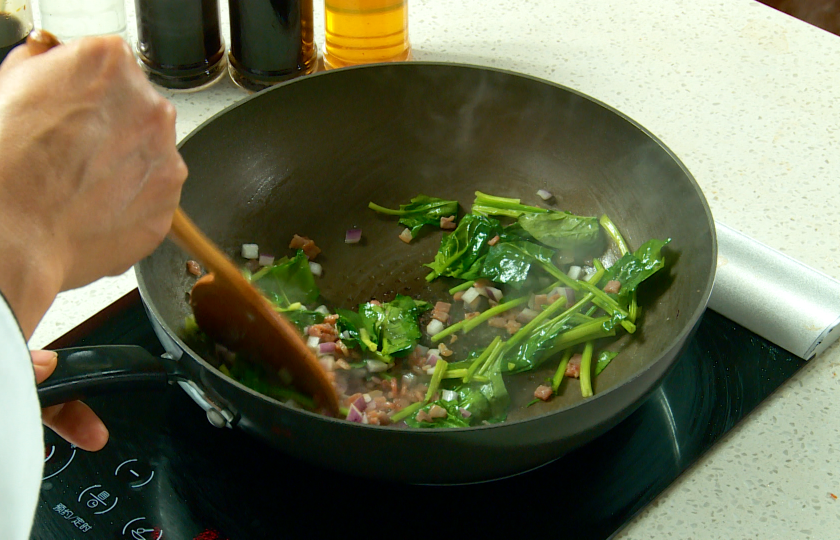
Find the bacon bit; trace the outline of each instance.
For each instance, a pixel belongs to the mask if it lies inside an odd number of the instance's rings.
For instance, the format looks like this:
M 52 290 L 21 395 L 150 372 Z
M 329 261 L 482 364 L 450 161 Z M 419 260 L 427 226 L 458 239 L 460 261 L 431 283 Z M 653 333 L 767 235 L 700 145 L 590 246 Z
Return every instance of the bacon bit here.
M 575 378 L 579 378 L 582 358 L 582 354 L 574 354 L 570 359 L 567 365 L 565 373 L 565 377 Z
M 429 410 L 429 416 L 432 418 L 445 418 L 449 415 L 446 409 L 438 405 L 433 405 Z
M 488 245 L 490 246 L 494 246 L 495 245 L 499 242 L 500 238 L 499 235 L 496 235 L 488 241 Z
M 432 318 L 437 320 L 443 323 L 447 323 L 449 321 L 449 317 L 450 317 L 449 313 L 440 311 L 436 309 L 432 312 Z
M 373 299 L 368 302 L 369 304 L 377 306 L 381 306 L 382 305 L 380 301 Z
M 457 291 L 457 292 L 453 294 L 453 300 L 457 301 L 461 301 L 462 297 L 463 297 L 464 291 Z
M 511 335 L 517 332 L 522 326 L 520 323 L 512 319 L 507 322 L 505 326 L 506 331 Z
M 550 305 L 560 299 L 561 295 L 562 294 L 556 293 L 553 294 L 547 297 L 547 300 Z
M 289 248 L 294 249 L 302 249 L 309 260 L 313 260 L 321 251 L 315 244 L 314 241 L 306 237 L 295 234 L 289 245 Z
M 546 385 L 541 385 L 534 391 L 534 397 L 542 400 L 547 401 L 551 396 L 553 392 L 551 387 Z
M 451 344 L 455 343 L 458 339 L 458 336 L 454 334 L 452 334 L 450 338 L 449 343 Z
M 410 243 L 412 239 L 411 230 L 407 228 L 406 228 L 399 234 L 398 238 L 404 242 L 404 243 L 408 244 Z
M 335 314 L 331 314 L 324 317 L 324 323 L 332 325 L 335 325 L 339 318 L 339 315 Z
M 469 313 L 465 313 L 464 320 L 469 320 L 479 316 L 482 313 L 478 312 L 467 312 Z
M 488 326 L 496 328 L 505 328 L 509 321 L 504 317 L 494 317 L 487 321 Z
M 320 324 L 316 324 L 309 327 L 307 332 L 309 336 L 314 336 L 319 338 L 323 342 L 333 342 L 337 340 L 337 331 L 335 327 L 329 324 L 322 323 Z
M 432 417 L 425 410 L 421 409 L 422 410 L 419 410 L 415 418 L 418 422 L 428 422 L 432 421 Z
M 338 359 L 335 363 L 335 367 L 336 369 L 349 370 L 350 366 L 346 361 L 342 359 Z
M 489 280 L 485 278 L 480 278 L 476 280 L 475 281 L 473 286 L 477 289 L 483 289 L 485 288 L 493 285 L 493 283 Z
M 450 313 L 451 304 L 449 303 L 439 301 L 434 305 L 434 310 L 446 313 Z
M 202 270 L 198 262 L 189 259 L 186 263 L 186 268 L 189 273 L 197 277 L 202 274 Z
M 621 287 L 621 282 L 615 280 L 611 280 L 606 284 L 604 288 L 604 292 L 609 293 L 616 294 L 620 291 Z
M 548 299 L 547 295 L 542 294 L 540 295 L 535 295 L 533 299 L 533 308 L 538 310 L 542 308 L 543 305 L 549 305 L 550 303 Z
M 456 217 L 455 215 L 447 217 L 440 217 L 440 228 L 444 230 L 453 230 L 457 227 L 454 221 Z
M 442 356 L 447 357 L 451 356 L 454 352 L 448 348 L 445 344 L 439 342 L 438 347 L 439 351 Z

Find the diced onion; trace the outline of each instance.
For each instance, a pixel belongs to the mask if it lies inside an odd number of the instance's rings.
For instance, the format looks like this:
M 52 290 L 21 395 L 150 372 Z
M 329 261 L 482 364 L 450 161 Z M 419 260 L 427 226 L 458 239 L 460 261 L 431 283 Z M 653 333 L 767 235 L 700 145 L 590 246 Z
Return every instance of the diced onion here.
M 356 407 L 358 411 L 363 412 L 366 410 L 368 401 L 365 400 L 364 395 L 359 397 L 353 402 L 352 406 Z
M 503 295 L 502 291 L 498 288 L 487 286 L 489 287 L 485 287 L 486 296 L 491 300 L 497 302 L 501 300 Z
M 471 416 L 471 412 L 468 410 L 462 407 L 458 409 L 459 410 L 463 418 L 467 418 Z
M 325 305 L 321 305 L 313 310 L 325 316 L 330 315 L 329 310 Z
M 275 260 L 274 256 L 266 254 L 264 254 L 259 256 L 258 262 L 260 266 L 270 266 L 274 264 L 274 260 Z
M 436 354 L 429 354 L 428 358 L 427 359 L 427 366 L 432 367 L 436 366 L 437 362 L 438 361 L 440 357 Z
M 323 268 L 321 264 L 317 263 L 318 262 L 309 261 L 309 265 L 311 272 L 314 276 L 319 277 L 321 276 L 323 272 Z
M 346 330 L 345 330 L 341 332 L 339 336 L 342 340 L 347 340 L 351 338 L 351 334 L 350 331 Z
M 456 400 L 458 396 L 457 392 L 447 389 L 443 389 L 441 392 L 441 397 L 443 401 L 451 402 Z
M 318 345 L 320 354 L 330 354 L 335 352 L 336 348 L 336 342 L 325 342 Z
M 346 231 L 345 239 L 345 243 L 351 244 L 354 243 L 358 243 L 361 239 L 362 233 L 362 229 L 350 229 Z
M 252 260 L 256 260 L 260 257 L 258 244 L 242 244 L 241 253 L 242 257 L 246 259 Z
M 362 423 L 363 417 L 361 412 L 353 405 L 351 405 L 348 412 L 346 419 L 352 422 Z
M 441 332 L 444 328 L 444 324 L 440 321 L 436 319 L 432 319 L 427 326 L 426 331 L 429 336 L 433 336 Z
M 428 347 L 418 344 L 415 348 L 415 352 L 417 355 L 424 356 L 428 353 L 429 349 Z
M 371 359 L 366 361 L 366 366 L 369 372 L 375 373 L 382 372 L 387 370 L 389 366 L 387 363 L 375 359 Z
M 580 279 L 580 278 L 582 274 L 582 269 L 580 266 L 572 265 L 569 269 L 567 273 L 567 274 L 571 279 L 576 280 Z
M 307 339 L 307 346 L 314 349 L 314 348 L 318 348 L 320 344 L 320 338 L 316 336 L 309 336 Z
M 547 201 L 553 197 L 552 193 L 551 193 L 544 189 L 537 190 L 537 194 L 542 200 Z
M 465 291 L 462 297 L 462 301 L 466 304 L 470 304 L 480 296 L 479 291 L 475 287 L 471 287 Z
M 318 358 L 319 362 L 326 371 L 333 371 L 335 367 L 335 358 L 330 355 L 325 355 Z

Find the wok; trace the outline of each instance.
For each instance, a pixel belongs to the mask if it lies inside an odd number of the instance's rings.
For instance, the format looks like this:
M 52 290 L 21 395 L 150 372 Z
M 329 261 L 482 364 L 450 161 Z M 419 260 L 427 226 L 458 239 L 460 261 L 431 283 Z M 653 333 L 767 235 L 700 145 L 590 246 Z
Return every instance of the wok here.
M 617 111 L 572 89 L 510 72 L 469 66 L 418 62 L 357 67 L 316 74 L 255 94 L 213 117 L 184 140 L 179 148 L 190 170 L 180 203 L 203 231 L 233 257 L 244 243 L 258 243 L 263 251 L 286 255 L 292 234 L 307 235 L 319 244 L 324 274 L 317 282 L 327 306 L 351 308 L 374 297 L 386 302 L 397 292 L 433 301 L 444 297 L 454 282 L 442 279 L 427 284 L 421 263 L 433 260 L 440 233 L 430 233 L 407 245 L 396 238 L 401 230 L 394 219 L 368 210 L 369 201 L 393 208 L 419 193 L 457 200 L 468 210 L 476 190 L 535 203 L 538 188 L 555 193 L 558 208 L 584 215 L 608 214 L 619 226 L 632 250 L 650 238 L 672 238 L 666 252 L 667 267 L 640 289 L 641 322 L 635 336 L 622 338 L 622 353 L 594 381 L 595 397 L 582 401 L 576 380 L 564 383 L 563 395 L 525 409 L 537 384 L 553 372 L 557 362 L 549 362 L 540 370 L 506 379 L 515 406 L 506 423 L 459 429 L 421 430 L 363 425 L 301 411 L 254 392 L 223 375 L 183 340 L 184 319 L 190 312 L 185 296 L 196 279 L 185 270 L 186 255 L 168 240 L 135 268 L 146 309 L 168 354 L 158 359 L 133 352 L 103 360 L 101 352 L 67 353 L 81 369 L 100 371 L 94 382 L 75 373 L 75 384 L 63 384 L 59 374 L 42 391 L 43 403 L 78 397 L 121 381 L 156 386 L 177 380 L 207 411 L 214 424 L 237 427 L 303 460 L 354 474 L 415 483 L 462 483 L 500 478 L 541 466 L 599 435 L 629 414 L 659 383 L 690 338 L 711 294 L 716 257 L 716 242 L 711 212 L 695 180 L 675 155 L 651 133 Z M 363 242 L 353 245 L 344 244 L 345 229 L 362 228 Z

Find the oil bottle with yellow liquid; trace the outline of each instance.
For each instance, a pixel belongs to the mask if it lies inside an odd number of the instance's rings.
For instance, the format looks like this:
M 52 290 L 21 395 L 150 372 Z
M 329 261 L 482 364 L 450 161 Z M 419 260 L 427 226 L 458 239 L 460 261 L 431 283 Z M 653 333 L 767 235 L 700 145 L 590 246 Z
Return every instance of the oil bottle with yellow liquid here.
M 411 49 L 408 36 L 408 0 L 325 0 L 325 37 L 324 68 L 329 69 L 362 64 L 410 60 L 411 56 Z

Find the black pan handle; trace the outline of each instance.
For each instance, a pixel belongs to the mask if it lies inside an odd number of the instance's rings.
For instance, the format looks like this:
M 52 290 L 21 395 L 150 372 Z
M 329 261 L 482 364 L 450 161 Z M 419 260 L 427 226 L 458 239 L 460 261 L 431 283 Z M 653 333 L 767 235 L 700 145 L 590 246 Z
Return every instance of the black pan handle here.
M 60 349 L 55 351 L 58 355 L 57 368 L 51 376 L 38 386 L 38 395 L 41 407 L 45 407 L 103 394 L 133 390 L 164 390 L 170 380 L 173 380 L 175 361 L 153 355 L 141 347 L 130 345 L 110 345 Z

